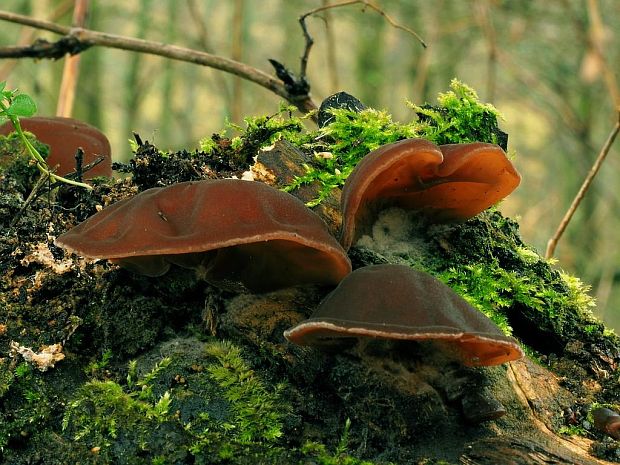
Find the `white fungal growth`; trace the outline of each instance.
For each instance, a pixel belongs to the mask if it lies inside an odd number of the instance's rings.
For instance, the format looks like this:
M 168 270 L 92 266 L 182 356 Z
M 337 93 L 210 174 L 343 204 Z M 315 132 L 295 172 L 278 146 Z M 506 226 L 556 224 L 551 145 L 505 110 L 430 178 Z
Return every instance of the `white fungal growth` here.
M 420 244 L 415 244 L 422 239 L 417 239 L 412 233 L 415 228 L 414 224 L 416 212 L 406 211 L 399 208 L 393 207 L 380 212 L 377 219 L 372 228 L 372 236 L 364 235 L 359 239 L 356 245 L 368 248 L 375 251 L 383 254 L 394 255 L 413 254 Z

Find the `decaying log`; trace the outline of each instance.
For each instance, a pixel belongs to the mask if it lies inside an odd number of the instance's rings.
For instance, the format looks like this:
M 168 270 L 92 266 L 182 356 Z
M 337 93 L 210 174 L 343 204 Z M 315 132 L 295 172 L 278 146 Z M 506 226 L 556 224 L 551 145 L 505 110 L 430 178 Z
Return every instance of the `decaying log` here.
M 505 419 L 487 427 L 481 437 L 471 441 L 464 437 L 459 462 L 466 465 L 529 465 L 558 464 L 591 465 L 612 463 L 592 457 L 589 451 L 593 441 L 579 436 L 563 436 L 557 432 L 563 416 L 576 402 L 576 397 L 561 385 L 560 379 L 551 371 L 529 359 L 506 364 L 503 370 L 495 371 L 490 383 L 494 395 L 502 401 L 508 411 Z M 272 351 L 284 353 L 292 349 L 282 344 L 280 331 L 303 317 L 307 317 L 311 307 L 307 302 L 315 303 L 322 297 L 316 289 L 314 294 L 290 292 L 255 299 L 246 297 L 228 303 L 224 332 L 232 331 L 236 337 L 247 338 L 252 345 L 269 339 Z M 371 355 L 358 348 L 350 351 L 367 370 L 382 379 L 390 379 L 397 389 L 408 390 L 412 396 L 429 395 L 430 390 L 438 402 L 436 408 L 430 405 L 428 414 L 431 421 L 442 421 L 441 416 L 454 407 L 447 404 L 441 384 L 436 382 L 436 375 L 430 374 L 437 368 L 417 361 L 414 366 L 424 375 L 413 374 L 402 360 L 381 361 L 378 365 Z M 303 166 L 307 161 L 306 155 L 286 141 L 279 141 L 271 149 L 260 153 L 256 165 L 252 168 L 257 178 L 277 187 L 288 185 L 294 178 L 305 173 Z M 335 193 L 329 201 L 315 210 L 328 224 L 335 233 L 340 225 L 338 202 L 339 193 Z M 307 202 L 316 196 L 318 185 L 309 185 L 291 193 Z M 366 265 L 364 254 L 354 259 L 358 266 Z M 339 356 L 335 356 L 328 363 L 336 366 L 340 363 Z M 302 349 L 303 357 L 315 357 Z

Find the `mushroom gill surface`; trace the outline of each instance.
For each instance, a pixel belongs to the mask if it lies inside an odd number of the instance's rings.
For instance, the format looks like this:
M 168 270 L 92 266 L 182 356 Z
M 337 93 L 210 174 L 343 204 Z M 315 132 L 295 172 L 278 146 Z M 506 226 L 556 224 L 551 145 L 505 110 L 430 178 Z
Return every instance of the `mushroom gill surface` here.
M 341 242 L 346 250 L 370 229 L 379 210 L 394 206 L 405 209 L 422 211 L 434 222 L 465 221 L 491 206 L 512 192 L 520 183 L 520 176 L 499 146 L 485 143 L 454 144 L 439 146 L 422 139 L 407 139 L 383 146 L 365 156 L 353 170 L 344 185 L 341 198 L 341 208 L 343 215 Z
M 345 278 L 320 304 L 310 318 L 283 333 L 287 339 L 296 344 L 316 346 L 330 346 L 336 340 L 361 337 L 419 341 L 432 340 L 447 344 L 451 350 L 466 366 L 483 366 L 496 365 L 523 357 L 523 351 L 512 337 L 507 336 L 488 318 L 470 305 L 446 285 L 430 275 L 403 265 L 373 265 L 357 269 Z

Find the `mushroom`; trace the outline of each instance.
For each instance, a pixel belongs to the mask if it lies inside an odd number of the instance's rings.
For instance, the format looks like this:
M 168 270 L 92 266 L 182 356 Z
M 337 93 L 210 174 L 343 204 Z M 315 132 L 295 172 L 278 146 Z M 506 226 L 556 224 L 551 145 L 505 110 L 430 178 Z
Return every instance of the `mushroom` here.
M 76 119 L 60 117 L 31 117 L 29 118 L 20 118 L 20 124 L 23 130 L 31 132 L 43 143 L 49 145 L 50 151 L 46 161 L 50 167 L 58 166 L 57 173 L 62 176 L 72 172 L 76 166 L 76 161 L 75 157 L 77 149 L 81 147 L 84 152 L 84 165 L 96 161 L 100 156 L 104 159 L 87 172 L 88 178 L 99 176 L 112 176 L 111 159 L 111 150 L 109 142 L 106 136 L 96 128 Z M 0 135 L 6 135 L 14 130 L 12 123 L 9 121 L 0 126 Z
M 365 156 L 352 171 L 344 184 L 341 200 L 343 219 L 341 242 L 346 250 L 371 228 L 378 210 L 392 206 L 408 209 L 422 210 L 434 221 L 465 221 L 501 200 L 516 188 L 520 181 L 520 177 L 502 149 L 496 145 L 484 143 L 453 144 L 438 146 L 422 139 L 408 139 L 383 146 Z
M 310 318 L 283 333 L 289 341 L 300 345 L 327 346 L 344 339 L 362 337 L 419 341 L 429 340 L 441 342 L 467 366 L 490 366 L 521 358 L 524 354 L 514 339 L 504 335 L 492 321 L 470 305 L 447 286 L 432 276 L 404 265 L 387 265 L 369 266 L 357 269 L 340 282 L 337 288 L 322 301 Z
M 313 284 L 335 285 L 352 270 L 350 261 L 336 240 L 328 232 L 325 223 L 298 199 L 263 183 L 230 179 L 176 183 L 167 187 L 149 189 L 129 199 L 122 200 L 104 209 L 56 239 L 56 245 L 89 258 L 106 259 L 148 276 L 160 276 L 167 272 L 172 264 L 199 270 L 208 281 L 224 286 L 239 283 L 253 291 L 266 291 L 298 284 Z
M 600 431 L 607 434 L 615 439 L 620 439 L 620 414 L 608 408 L 600 407 L 593 410 L 592 415 L 595 427 Z

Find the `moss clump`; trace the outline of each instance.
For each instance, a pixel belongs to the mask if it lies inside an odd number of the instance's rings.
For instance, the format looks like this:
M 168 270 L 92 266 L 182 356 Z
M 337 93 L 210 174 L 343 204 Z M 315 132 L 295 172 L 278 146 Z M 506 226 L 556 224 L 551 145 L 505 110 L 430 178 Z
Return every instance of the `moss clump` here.
M 25 149 L 20 137 L 17 133 L 13 132 L 6 136 L 0 135 L 0 175 L 5 181 L 10 180 L 13 184 L 15 189 L 24 196 L 30 191 L 40 176 L 40 173 L 36 166 L 32 163 L 32 159 Z M 47 158 L 49 151 L 49 147 L 41 143 L 30 133 L 25 133 L 29 140 L 44 158 Z
M 0 451 L 13 442 L 19 442 L 30 436 L 50 418 L 52 413 L 52 403 L 48 397 L 50 394 L 40 374 L 35 373 L 30 365 L 23 363 L 11 367 L 7 361 L 2 361 L 0 367 Z
M 320 443 L 309 441 L 305 443 L 301 449 L 302 454 L 307 458 L 312 458 L 313 462 L 319 465 L 373 465 L 375 462 L 358 459 L 348 454 L 349 431 L 352 422 L 347 418 L 344 428 L 343 433 L 337 446 L 333 454 L 327 451 L 327 447 Z M 393 465 L 392 462 L 385 462 L 385 465 Z
M 419 106 L 409 102 L 410 107 L 418 114 L 420 119 L 424 124 L 424 137 L 439 145 L 444 144 L 473 142 L 478 141 L 499 144 L 505 151 L 507 147 L 507 134 L 498 129 L 498 120 L 501 116 L 497 109 L 490 104 L 481 103 L 475 90 L 455 79 L 451 83 L 449 92 L 439 94 L 436 106 L 428 105 Z
M 457 80 L 452 80 L 450 91 L 439 95 L 437 107 L 410 105 L 420 118 L 404 123 L 394 122 L 387 112 L 368 108 L 358 113 L 348 109 L 331 109 L 334 119 L 327 125 L 311 135 L 312 142 L 300 145 L 306 150 L 316 152 L 328 151 L 332 156 L 317 156 L 306 167 L 307 172 L 304 176 L 298 177 L 285 190 L 290 192 L 304 185 L 316 182 L 322 185 L 317 198 L 307 203 L 315 207 L 328 197 L 334 188 L 341 187 L 355 166 L 365 155 L 383 145 L 407 138 L 422 138 L 438 144 L 470 142 L 477 141 L 495 143 L 505 142 L 497 125 L 498 112 L 492 105 L 481 103 L 474 90 Z
M 62 424 L 64 434 L 89 448 L 96 448 L 98 456 L 113 463 L 175 463 L 192 458 L 192 463 L 250 463 L 251 459 L 276 457 L 286 454 L 281 444 L 284 417 L 289 412 L 280 398 L 285 385 L 279 385 L 273 390 L 267 388 L 265 384 L 243 359 L 241 349 L 227 342 L 214 341 L 206 343 L 189 340 L 178 340 L 162 350 L 170 355 L 162 357 L 147 371 L 140 373 L 150 361 L 130 363 L 125 384 L 112 380 L 91 380 L 82 386 L 67 407 Z

